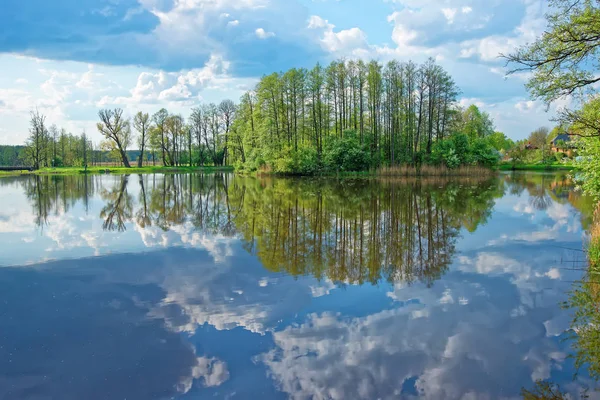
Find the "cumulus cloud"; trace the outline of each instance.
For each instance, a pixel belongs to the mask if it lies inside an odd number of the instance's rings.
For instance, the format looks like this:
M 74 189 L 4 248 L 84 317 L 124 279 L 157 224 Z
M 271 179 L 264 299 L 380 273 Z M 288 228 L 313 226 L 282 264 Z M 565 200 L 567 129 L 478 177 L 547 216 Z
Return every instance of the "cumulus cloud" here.
M 219 55 L 212 55 L 204 67 L 175 73 L 163 71 L 149 72 L 143 72 L 138 75 L 136 84 L 130 91 L 128 96 L 121 96 L 115 97 L 107 95 L 97 100 L 97 106 L 116 105 L 123 105 L 132 107 L 142 104 L 151 104 L 180 102 L 189 104 L 193 104 L 201 99 L 201 93 L 207 89 L 227 89 L 246 80 L 232 77 L 229 73 L 231 63 Z
M 321 46 L 327 51 L 336 55 L 345 54 L 356 54 L 361 50 L 365 49 L 368 45 L 365 33 L 360 29 L 355 27 L 337 32 L 334 31 L 335 26 L 319 16 L 313 15 L 308 22 L 308 28 L 317 31 L 321 33 L 320 38 Z
M 275 33 L 273 32 L 268 32 L 266 31 L 262 28 L 257 28 L 255 31 L 256 36 L 261 39 L 267 39 L 275 36 Z

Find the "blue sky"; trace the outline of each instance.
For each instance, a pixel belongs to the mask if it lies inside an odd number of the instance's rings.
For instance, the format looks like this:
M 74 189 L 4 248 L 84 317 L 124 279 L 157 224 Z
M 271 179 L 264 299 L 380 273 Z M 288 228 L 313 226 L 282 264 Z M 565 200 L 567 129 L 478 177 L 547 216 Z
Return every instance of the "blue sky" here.
M 550 119 L 557 104 L 547 113 L 544 105 L 530 100 L 523 86 L 528 75 L 505 76 L 504 63 L 498 56 L 532 40 L 544 30 L 545 0 L 146 0 L 4 0 L 0 14 L 5 22 L 0 37 L 0 144 L 21 144 L 27 136 L 29 111 L 37 107 L 50 122 L 77 134 L 85 130 L 96 142 L 101 139 L 95 127 L 98 108 L 121 107 L 131 115 L 140 110 L 154 112 L 162 107 L 187 116 L 191 107 L 203 101 L 237 100 L 261 75 L 294 67 L 309 67 L 318 62 L 326 63 L 337 58 L 373 58 L 384 62 L 392 59 L 422 61 L 431 56 L 450 72 L 461 89 L 460 104 L 467 105 L 474 103 L 492 115 L 498 129 L 515 139 L 520 139 L 539 126 L 552 126 Z

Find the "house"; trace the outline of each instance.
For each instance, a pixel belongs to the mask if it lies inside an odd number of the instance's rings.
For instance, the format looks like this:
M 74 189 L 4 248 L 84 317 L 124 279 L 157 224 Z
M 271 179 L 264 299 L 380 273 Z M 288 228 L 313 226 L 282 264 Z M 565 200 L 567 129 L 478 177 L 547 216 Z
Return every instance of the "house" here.
M 562 133 L 556 136 L 551 143 L 553 153 L 565 153 L 569 157 L 573 157 L 574 154 L 573 149 L 575 147 L 570 133 Z
M 566 153 L 572 150 L 571 135 L 567 133 L 557 135 L 551 142 L 552 150 L 554 153 L 561 152 Z
M 525 146 L 525 150 L 536 150 L 539 148 L 535 146 L 535 145 L 530 142 L 528 142 Z

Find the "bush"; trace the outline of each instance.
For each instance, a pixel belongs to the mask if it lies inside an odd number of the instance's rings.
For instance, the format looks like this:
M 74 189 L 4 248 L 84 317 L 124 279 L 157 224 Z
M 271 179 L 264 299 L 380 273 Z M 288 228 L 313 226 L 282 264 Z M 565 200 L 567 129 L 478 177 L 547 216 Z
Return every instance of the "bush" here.
M 288 165 L 288 170 L 287 172 L 296 174 L 307 175 L 313 175 L 318 173 L 320 169 L 317 152 L 314 148 L 301 148 L 296 151 L 292 152 L 290 163 Z
M 451 139 L 453 143 L 454 147 L 455 153 L 459 159 L 459 164 L 470 164 L 472 161 L 470 156 L 469 141 L 467 135 L 463 134 L 454 134 Z
M 491 167 L 497 164 L 500 159 L 500 153 L 492 147 L 490 143 L 482 139 L 475 139 L 472 143 L 470 147 L 470 155 L 472 162 L 477 164 L 481 166 Z
M 431 161 L 434 165 L 444 165 L 447 167 L 452 169 L 458 167 L 461 163 L 460 157 L 457 154 L 455 147 L 455 141 L 451 140 L 444 140 L 436 141 L 433 146 L 432 150 Z
M 560 162 L 566 157 L 565 153 L 561 152 L 557 152 L 556 154 L 555 152 L 555 157 L 558 162 Z
M 345 137 L 341 139 L 339 138 L 332 138 L 325 147 L 323 155 L 324 167 L 331 171 L 349 171 L 354 172 L 368 170 L 370 163 L 370 155 L 366 146 L 361 146 L 356 139 L 352 132 L 345 132 Z

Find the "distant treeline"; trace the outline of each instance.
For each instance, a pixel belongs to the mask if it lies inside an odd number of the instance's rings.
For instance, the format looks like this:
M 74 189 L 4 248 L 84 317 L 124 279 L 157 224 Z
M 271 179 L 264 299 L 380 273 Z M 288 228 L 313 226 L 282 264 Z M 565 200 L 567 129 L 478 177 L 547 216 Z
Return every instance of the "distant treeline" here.
M 26 147 L 22 145 L 0 145 L 0 166 L 23 166 L 28 165 L 27 158 L 25 151 Z M 89 165 L 94 165 L 104 163 L 115 163 L 115 160 L 110 157 L 110 153 L 108 151 L 98 150 L 89 150 Z M 80 166 L 82 165 L 81 161 L 83 157 L 80 151 L 76 148 L 68 152 L 65 158 L 67 162 L 66 166 Z M 140 155 L 140 150 L 127 150 L 127 155 L 130 160 L 137 160 Z M 152 162 L 151 154 L 146 154 L 144 158 L 144 163 Z M 62 164 L 54 166 L 63 166 Z

